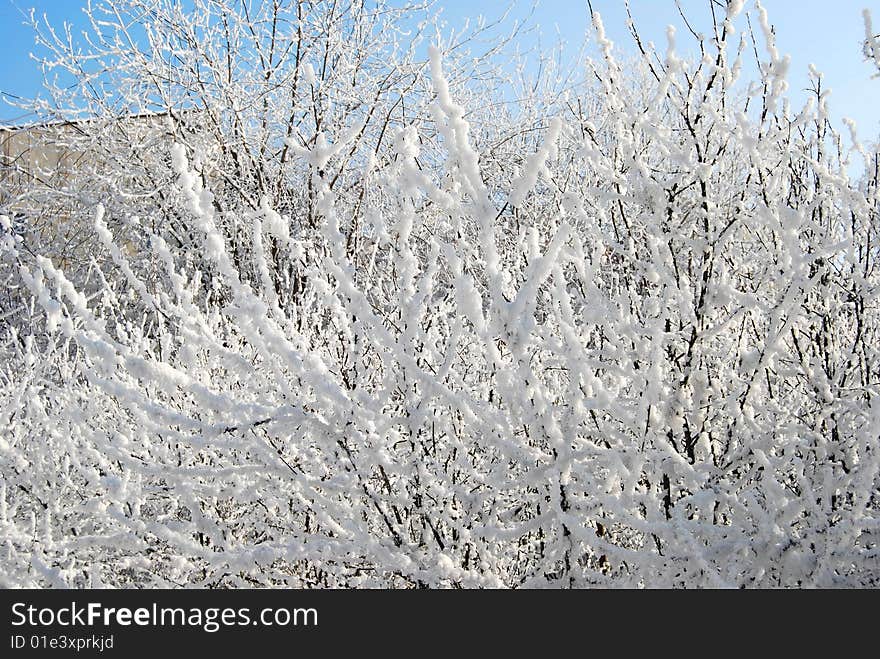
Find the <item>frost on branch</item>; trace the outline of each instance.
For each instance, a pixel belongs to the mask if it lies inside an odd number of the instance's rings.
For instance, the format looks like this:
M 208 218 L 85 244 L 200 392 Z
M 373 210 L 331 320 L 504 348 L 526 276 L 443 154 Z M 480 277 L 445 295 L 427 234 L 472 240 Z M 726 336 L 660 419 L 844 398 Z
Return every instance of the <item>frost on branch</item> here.
M 878 71 L 875 77 L 880 76 L 880 37 L 873 28 L 871 12 L 867 9 L 863 10 L 863 19 L 865 30 L 864 52 L 867 59 L 873 63 L 877 67 Z
M 794 114 L 785 98 L 787 66 L 763 9 L 756 15 L 764 36 L 760 80 L 746 89 L 735 86 L 746 47 L 734 37 L 741 3 L 731 2 L 706 57 L 694 62 L 677 56 L 673 32 L 664 57 L 650 55 L 631 69 L 618 62 L 596 14 L 601 59 L 589 62 L 590 81 L 523 116 L 487 114 L 460 82 L 461 65 L 439 47 L 430 49 L 425 77 L 414 67 L 407 113 L 394 101 L 275 134 L 278 162 L 257 163 L 260 142 L 215 150 L 177 126 L 163 143 L 163 193 L 137 199 L 139 220 L 134 223 L 117 197 L 88 207 L 97 247 L 88 276 L 71 277 L 51 258 L 28 260 L 16 249 L 2 255 L 26 302 L 3 331 L 5 365 L 0 390 L 0 518 L 5 586 L 390 586 L 394 587 L 773 586 L 878 585 L 878 388 L 877 155 L 865 153 L 868 174 L 853 181 L 823 97 Z M 332 96 L 346 82 L 307 63 L 296 78 Z M 235 157 L 256 159 L 236 177 Z

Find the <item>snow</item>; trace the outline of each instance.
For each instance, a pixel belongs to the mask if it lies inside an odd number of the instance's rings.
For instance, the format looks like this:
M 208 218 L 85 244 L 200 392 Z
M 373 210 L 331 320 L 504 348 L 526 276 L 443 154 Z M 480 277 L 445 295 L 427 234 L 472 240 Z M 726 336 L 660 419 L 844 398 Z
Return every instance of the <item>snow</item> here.
M 824 97 L 793 112 L 786 99 L 788 60 L 779 50 L 768 14 L 731 1 L 717 27 L 729 35 L 748 10 L 765 41 L 759 81 L 737 94 L 737 42 L 705 42 L 711 56 L 695 62 L 675 53 L 683 34 L 668 30 L 666 50 L 638 63 L 619 62 L 598 14 L 592 15 L 600 56 L 589 62 L 583 88 L 523 100 L 513 113 L 494 103 L 455 49 L 438 41 L 421 62 L 418 48 L 396 52 L 385 69 L 334 32 L 330 44 L 339 57 L 317 78 L 309 45 L 265 72 L 273 86 L 236 78 L 206 106 L 224 129 L 217 143 L 170 119 L 141 160 L 102 133 L 95 143 L 120 152 L 119 163 L 81 180 L 75 208 L 89 239 L 82 260 L 45 254 L 8 214 L 0 216 L 2 274 L 12 304 L 0 308 L 0 535 L 4 538 L 2 586 L 586 587 L 817 587 L 877 585 L 880 321 L 875 181 L 850 179 L 846 158 L 876 159 L 876 148 L 849 123 L 853 152 L 841 153 Z M 158 182 L 136 194 L 127 187 L 137 165 Z M 346 33 L 349 40 L 396 38 L 394 29 Z M 238 24 L 245 37 L 270 23 Z M 42 194 L 68 201 L 71 187 Z M 237 121 L 254 132 L 235 142 Z

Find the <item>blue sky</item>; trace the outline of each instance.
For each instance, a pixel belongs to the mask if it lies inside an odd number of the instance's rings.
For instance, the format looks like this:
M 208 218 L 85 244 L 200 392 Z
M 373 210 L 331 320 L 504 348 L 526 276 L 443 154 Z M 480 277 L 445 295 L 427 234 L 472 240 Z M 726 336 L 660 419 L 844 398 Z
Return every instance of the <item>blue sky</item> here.
M 856 120 L 862 140 L 874 141 L 880 133 L 880 79 L 871 80 L 872 68 L 863 59 L 860 44 L 864 32 L 861 16 L 862 7 L 874 8 L 875 23 L 880 24 L 880 2 L 876 0 L 763 0 L 771 21 L 776 27 L 779 50 L 792 56 L 790 95 L 797 100 L 803 98 L 801 90 L 807 86 L 807 70 L 810 62 L 825 74 L 825 84 L 833 89 L 830 103 L 834 118 L 848 117 Z M 39 90 L 39 70 L 28 55 L 33 49 L 33 37 L 22 23 L 20 10 L 34 7 L 56 24 L 66 20 L 81 26 L 83 0 L 0 0 L 0 40 L 5 54 L 0 65 L 0 92 L 22 96 L 34 95 Z M 589 33 L 586 0 L 539 0 L 531 20 L 539 25 L 545 45 L 551 43 L 558 35 L 574 47 Z M 665 28 L 669 23 L 678 26 L 680 51 L 687 51 L 686 31 L 673 0 L 631 0 L 632 11 L 644 37 L 665 48 Z M 466 17 L 475 17 L 480 11 L 488 18 L 498 17 L 510 3 L 504 1 L 440 0 L 437 5 L 442 8 L 451 26 L 459 26 Z M 609 36 L 621 52 L 632 51 L 633 45 L 626 29 L 623 0 L 593 0 L 593 7 L 601 13 Z M 682 7 L 698 29 L 706 27 L 708 0 L 681 0 Z M 510 20 L 529 15 L 532 5 L 531 0 L 514 0 Z M 0 120 L 9 121 L 16 119 L 17 109 L 1 104 Z M 753 0 L 747 0 L 746 9 L 753 7 Z

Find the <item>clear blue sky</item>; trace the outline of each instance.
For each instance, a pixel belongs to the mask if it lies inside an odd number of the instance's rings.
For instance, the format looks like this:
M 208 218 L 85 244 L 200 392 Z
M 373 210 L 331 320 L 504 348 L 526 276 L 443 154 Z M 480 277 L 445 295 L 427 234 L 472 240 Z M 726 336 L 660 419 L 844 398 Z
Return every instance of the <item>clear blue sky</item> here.
M 880 2 L 876 0 L 763 0 L 771 21 L 776 27 L 779 50 L 792 56 L 790 80 L 792 98 L 801 98 L 799 90 L 807 86 L 807 66 L 812 63 L 825 74 L 825 84 L 833 89 L 830 103 L 834 118 L 849 117 L 858 123 L 860 138 L 872 142 L 880 133 L 880 79 L 871 80 L 872 68 L 863 59 L 860 45 L 863 34 L 861 11 L 865 5 L 874 10 L 876 24 L 880 25 Z M 0 66 L 0 91 L 21 96 L 35 95 L 39 88 L 39 70 L 28 55 L 33 49 L 33 37 L 23 25 L 20 10 L 35 7 L 38 13 L 45 13 L 53 23 L 70 22 L 81 26 L 83 0 L 0 0 L 0 39 L 4 53 Z M 588 31 L 586 0 L 540 0 L 531 20 L 540 25 L 544 43 L 549 44 L 558 34 L 573 46 L 580 44 Z M 686 32 L 676 9 L 674 0 L 630 0 L 633 14 L 644 36 L 665 49 L 665 27 L 670 23 L 678 26 L 679 50 L 687 51 Z M 509 4 L 502 0 L 439 0 L 450 25 L 459 25 L 467 17 L 475 17 L 479 11 L 491 18 L 499 16 Z M 622 52 L 632 52 L 633 45 L 626 29 L 623 0 L 593 0 L 593 7 L 601 13 L 609 36 Z M 682 6 L 697 28 L 707 28 L 708 0 L 682 0 Z M 511 19 L 528 15 L 532 4 L 531 0 L 514 0 Z M 8 121 L 16 119 L 17 110 L 2 103 L 0 107 L 0 120 Z M 747 0 L 746 9 L 752 8 L 754 0 Z

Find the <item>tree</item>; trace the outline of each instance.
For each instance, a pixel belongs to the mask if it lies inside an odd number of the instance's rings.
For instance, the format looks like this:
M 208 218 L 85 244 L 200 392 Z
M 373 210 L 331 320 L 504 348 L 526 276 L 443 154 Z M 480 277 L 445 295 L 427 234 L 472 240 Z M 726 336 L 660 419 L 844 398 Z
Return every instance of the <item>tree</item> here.
M 48 259 L 15 263 L 40 315 L 24 332 L 10 328 L 12 363 L 29 365 L 2 389 L 4 452 L 1 522 L 7 531 L 7 583 L 16 585 L 387 586 L 736 586 L 877 585 L 878 373 L 877 172 L 854 182 L 816 75 L 816 100 L 794 115 L 785 97 L 787 68 L 764 10 L 755 13 L 764 42 L 757 84 L 737 83 L 752 34 L 735 41 L 741 2 L 729 2 L 693 63 L 677 56 L 673 31 L 664 57 L 636 38 L 644 56 L 631 67 L 618 61 L 597 12 L 592 15 L 600 57 L 589 64 L 593 82 L 533 103 L 521 115 L 469 110 L 468 86 L 456 85 L 441 48 L 430 48 L 425 72 L 411 48 L 407 75 L 375 114 L 401 112 L 368 131 L 373 104 L 315 121 L 316 105 L 295 109 L 310 120 L 267 149 L 280 159 L 266 165 L 259 120 L 212 157 L 198 137 L 173 140 L 163 195 L 144 196 L 140 225 L 150 250 L 133 258 L 119 248 L 120 230 L 110 221 L 127 207 L 119 198 L 94 210 L 96 235 L 109 256 L 88 296 Z M 256 99 L 248 111 L 278 119 Z M 535 131 L 536 107 L 550 113 Z

